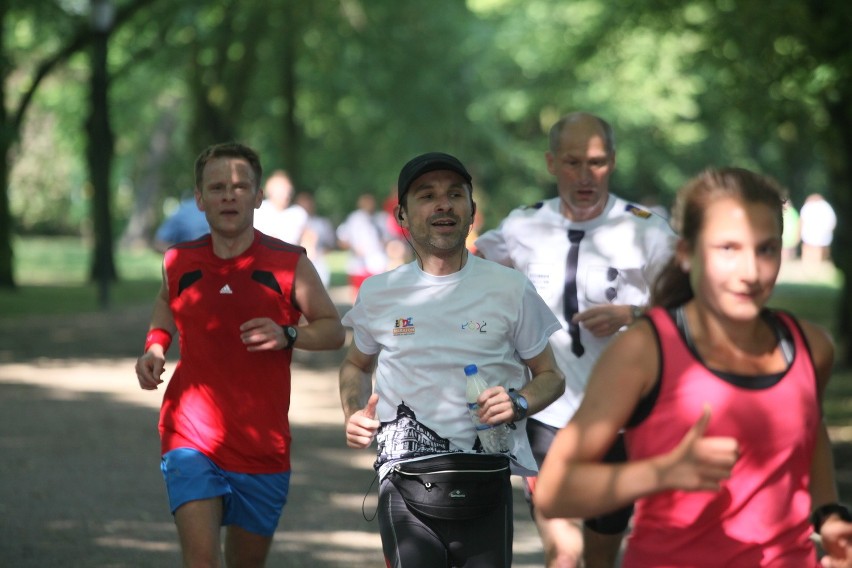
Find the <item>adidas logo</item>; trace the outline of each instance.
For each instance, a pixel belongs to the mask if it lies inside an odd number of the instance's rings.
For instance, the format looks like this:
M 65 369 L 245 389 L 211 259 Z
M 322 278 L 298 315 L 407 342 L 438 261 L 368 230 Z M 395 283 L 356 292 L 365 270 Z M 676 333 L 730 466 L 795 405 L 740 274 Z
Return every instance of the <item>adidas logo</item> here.
M 220 289 L 219 293 L 222 294 L 233 294 L 232 290 L 228 284 L 226 284 Z

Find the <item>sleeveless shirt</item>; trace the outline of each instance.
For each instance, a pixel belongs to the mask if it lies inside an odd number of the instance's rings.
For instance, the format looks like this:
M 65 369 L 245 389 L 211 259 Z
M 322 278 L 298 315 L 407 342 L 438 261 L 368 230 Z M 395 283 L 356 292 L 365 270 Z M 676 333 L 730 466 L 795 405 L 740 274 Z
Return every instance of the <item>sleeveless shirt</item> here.
M 740 457 L 719 491 L 666 491 L 638 500 L 624 563 L 624 568 L 661 567 L 797 568 L 819 566 L 813 544 L 809 541 L 811 500 L 808 488 L 816 437 L 821 420 L 814 367 L 803 334 L 794 317 L 782 312 L 773 312 L 780 326 L 792 336 L 793 356 L 786 370 L 775 375 L 748 377 L 714 372 L 706 367 L 685 342 L 670 314 L 660 307 L 648 313 L 659 339 L 661 370 L 656 400 L 648 416 L 637 426 L 628 428 L 625 435 L 630 460 L 639 460 L 671 451 L 700 417 L 704 404 L 711 405 L 711 418 L 704 436 L 733 436 L 739 443 Z
M 291 302 L 296 265 L 304 249 L 267 236 L 255 230 L 254 244 L 236 258 L 222 259 L 214 255 L 210 236 L 174 246 L 165 253 L 165 267 L 169 290 L 169 302 L 180 337 L 180 358 L 163 398 L 159 427 L 163 454 L 175 448 L 195 448 L 225 470 L 244 473 L 274 473 L 290 470 L 290 431 L 288 417 L 291 383 L 290 368 L 292 350 L 249 352 L 240 339 L 240 325 L 253 318 L 268 317 L 282 325 L 295 325 L 301 316 Z

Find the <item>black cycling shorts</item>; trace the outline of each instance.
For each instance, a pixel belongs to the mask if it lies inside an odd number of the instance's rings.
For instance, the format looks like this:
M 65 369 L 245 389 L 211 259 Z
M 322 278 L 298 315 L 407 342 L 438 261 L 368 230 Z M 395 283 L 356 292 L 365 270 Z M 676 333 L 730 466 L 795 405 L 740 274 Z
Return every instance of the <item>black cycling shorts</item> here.
M 441 520 L 423 516 L 409 509 L 395 486 L 386 478 L 381 483 L 379 493 L 378 518 L 384 556 L 388 567 L 419 568 L 433 568 L 437 566 L 464 566 L 468 568 L 506 568 L 511 567 L 513 532 L 512 486 L 507 480 L 504 505 L 491 514 L 472 520 Z
M 619 534 L 625 532 L 633 512 L 633 504 L 616 511 L 584 520 L 584 527 L 600 534 Z M 534 419 L 527 419 L 527 432 L 532 452 L 538 466 L 541 467 L 545 456 L 559 429 L 541 422 Z M 619 434 L 614 444 L 604 457 L 603 461 L 609 463 L 623 462 L 627 460 L 626 450 L 623 435 Z M 533 506 L 531 497 L 534 492 L 535 484 L 535 478 L 526 478 L 524 484 L 526 497 L 532 513 Z

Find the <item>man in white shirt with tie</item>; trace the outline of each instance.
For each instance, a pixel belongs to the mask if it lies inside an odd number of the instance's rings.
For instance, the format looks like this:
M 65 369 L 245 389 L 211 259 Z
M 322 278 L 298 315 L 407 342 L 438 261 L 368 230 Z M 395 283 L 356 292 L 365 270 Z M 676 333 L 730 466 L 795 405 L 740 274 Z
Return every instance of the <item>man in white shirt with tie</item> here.
M 558 400 L 529 419 L 527 430 L 539 466 L 558 429 L 566 425 L 580 404 L 591 368 L 614 334 L 640 317 L 649 297 L 651 282 L 673 252 L 675 236 L 666 220 L 609 192 L 609 179 L 615 167 L 615 145 L 611 126 L 599 117 L 585 113 L 572 113 L 561 118 L 551 129 L 546 157 L 548 171 L 555 177 L 558 196 L 512 211 L 496 229 L 486 232 L 475 242 L 480 255 L 524 272 L 564 326 L 551 337 L 558 364 L 566 376 L 566 390 Z M 581 533 L 579 519 L 544 519 L 533 509 L 533 514 L 543 541 L 548 568 L 577 566 L 584 555 L 587 568 L 613 567 L 631 510 L 589 521 Z M 527 478 L 528 491 L 533 493 L 535 478 Z M 614 448 L 614 460 L 623 448 Z

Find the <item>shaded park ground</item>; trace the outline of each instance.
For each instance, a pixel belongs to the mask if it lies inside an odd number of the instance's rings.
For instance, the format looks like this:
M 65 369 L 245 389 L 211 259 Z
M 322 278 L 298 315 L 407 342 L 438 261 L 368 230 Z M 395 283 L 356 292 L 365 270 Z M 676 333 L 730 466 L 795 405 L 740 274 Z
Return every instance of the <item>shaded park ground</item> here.
M 0 566 L 14 568 L 93 567 L 99 568 L 180 566 L 179 548 L 159 468 L 159 446 L 156 427 L 161 392 L 139 390 L 133 369 L 146 330 L 150 308 L 145 306 L 111 313 L 0 320 Z M 337 368 L 343 350 L 326 355 L 296 352 L 291 416 L 294 442 L 291 493 L 276 534 L 268 567 L 383 567 L 377 521 L 367 522 L 362 516 L 362 507 L 371 518 L 376 504 L 372 467 L 372 452 L 351 450 L 345 446 L 337 386 Z M 515 566 L 542 566 L 541 546 L 519 490 L 516 486 Z
M 148 305 L 108 312 L 67 316 L 31 316 L 0 320 L 0 568 L 107 568 L 179 566 L 179 548 L 159 469 L 159 446 L 156 425 L 161 393 L 139 390 L 132 366 L 144 340 L 150 309 Z M 294 443 L 291 494 L 277 531 L 268 567 L 383 567 L 377 522 L 364 520 L 361 506 L 371 518 L 376 504 L 371 451 L 353 451 L 345 446 L 337 386 L 337 371 L 343 352 L 319 354 L 296 351 L 291 415 Z M 846 418 L 852 410 L 852 386 L 848 371 L 840 376 L 831 401 L 840 420 L 831 427 L 842 499 L 852 501 L 852 428 Z M 516 477 L 515 484 L 515 568 L 544 566 L 541 546 Z M 798 265 L 788 279 L 806 276 Z M 345 290 L 337 301 L 345 308 Z

